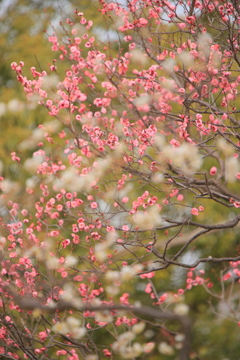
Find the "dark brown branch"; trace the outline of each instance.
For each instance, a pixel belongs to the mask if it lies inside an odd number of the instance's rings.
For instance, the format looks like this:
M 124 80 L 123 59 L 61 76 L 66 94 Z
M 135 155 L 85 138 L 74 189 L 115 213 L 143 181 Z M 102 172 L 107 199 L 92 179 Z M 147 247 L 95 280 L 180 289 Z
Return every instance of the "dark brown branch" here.
M 217 230 L 233 228 L 234 227 L 239 223 L 240 219 L 240 214 L 233 219 L 233 220 L 226 222 L 222 224 L 218 224 L 212 225 L 202 224 L 189 220 L 187 223 L 187 224 L 210 230 Z M 164 220 L 170 223 L 175 224 L 182 225 L 182 221 L 178 221 L 166 218 Z
M 181 326 L 181 330 L 184 335 L 183 345 L 180 351 L 180 360 L 187 360 L 190 358 L 188 356 L 189 352 L 191 332 L 191 322 L 189 318 L 185 316 L 181 316 L 170 312 L 166 312 L 155 308 L 145 306 L 135 307 L 137 306 L 111 305 L 105 305 L 95 306 L 87 305 L 80 307 L 75 307 L 74 304 L 62 302 L 58 302 L 55 307 L 50 307 L 33 298 L 20 298 L 18 295 L 14 296 L 14 300 L 19 306 L 23 310 L 32 311 L 38 309 L 48 313 L 54 313 L 57 311 L 65 311 L 70 309 L 80 311 L 102 311 L 106 310 L 111 311 L 117 311 L 117 310 L 130 312 L 138 315 L 150 317 L 154 319 L 174 321 L 178 322 Z

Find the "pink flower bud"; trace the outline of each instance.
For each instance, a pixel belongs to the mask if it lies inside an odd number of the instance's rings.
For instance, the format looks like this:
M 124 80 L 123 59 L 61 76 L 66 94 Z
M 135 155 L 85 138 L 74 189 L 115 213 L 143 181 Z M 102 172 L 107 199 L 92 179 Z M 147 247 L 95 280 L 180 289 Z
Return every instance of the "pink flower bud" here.
M 217 168 L 216 167 L 212 167 L 209 172 L 211 176 L 212 174 L 212 176 L 215 175 L 217 172 Z

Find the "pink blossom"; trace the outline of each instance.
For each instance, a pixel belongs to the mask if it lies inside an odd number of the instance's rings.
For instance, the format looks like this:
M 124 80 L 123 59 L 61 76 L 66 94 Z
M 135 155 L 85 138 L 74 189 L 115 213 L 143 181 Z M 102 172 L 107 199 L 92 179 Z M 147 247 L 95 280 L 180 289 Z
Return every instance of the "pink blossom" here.
M 158 304 L 161 304 L 165 302 L 167 298 L 168 294 L 166 293 L 164 293 L 164 294 L 160 296 L 158 300 Z
M 91 206 L 92 209 L 96 209 L 98 206 L 99 205 L 95 202 L 92 202 L 90 206 Z
M 112 353 L 107 349 L 103 349 L 104 356 L 107 357 L 111 357 L 112 355 Z
M 103 44 L 87 30 L 94 24 L 77 11 L 62 26 L 64 37 L 60 40 L 55 32 L 49 38 L 52 50 L 60 52 L 49 65 L 48 72 L 31 67 L 29 80 L 23 71 L 24 62 L 10 64 L 28 99 L 36 99 L 55 120 L 49 121 L 40 113 L 43 123 L 19 144 L 22 165 L 31 171 L 22 177 L 19 158 L 15 152 L 10 151 L 16 183 L 0 176 L 1 199 L 4 210 L 0 220 L 3 233 L 0 237 L 0 249 L 3 254 L 0 281 L 2 292 L 0 308 L 8 307 L 0 332 L 1 343 L 0 353 L 11 358 L 19 358 L 20 339 L 10 337 L 13 315 L 29 339 L 33 353 L 48 357 L 48 353 L 71 360 L 79 360 L 78 348 L 59 349 L 38 347 L 49 338 L 49 331 L 36 320 L 32 328 L 31 316 L 26 317 L 21 306 L 25 299 L 32 299 L 42 306 L 51 307 L 53 301 L 72 302 L 72 308 L 63 313 L 57 311 L 48 317 L 50 329 L 54 324 L 68 336 L 67 345 L 77 343 L 84 326 L 89 330 L 83 343 L 96 339 L 97 330 L 103 342 L 92 343 L 91 348 L 111 359 L 117 353 L 147 353 L 154 349 L 154 343 L 140 344 L 132 340 L 132 325 L 139 321 L 128 313 L 118 315 L 114 306 L 119 303 L 129 308 L 137 306 L 139 291 L 143 284 L 147 305 L 171 311 L 178 306 L 170 303 L 181 301 L 185 291 L 206 284 L 201 291 L 208 290 L 217 282 L 239 277 L 240 269 L 237 246 L 230 254 L 219 254 L 220 262 L 228 255 L 236 261 L 223 265 L 231 269 L 220 275 L 216 266 L 213 274 L 210 266 L 204 270 L 187 269 L 203 258 L 213 262 L 210 245 L 198 258 L 185 262 L 174 245 L 184 243 L 184 253 L 201 248 L 201 237 L 194 237 L 194 243 L 183 240 L 190 238 L 194 223 L 189 217 L 198 215 L 203 225 L 229 228 L 237 222 L 237 213 L 240 206 L 237 185 L 230 182 L 240 178 L 238 163 L 240 142 L 237 135 L 240 78 L 237 61 L 239 50 L 237 9 L 228 1 L 197 1 L 192 12 L 189 0 L 182 21 L 178 16 L 177 2 L 153 0 L 104 1 L 100 2 L 99 13 L 106 19 L 114 19 L 125 42 L 123 46 L 111 42 Z M 172 293 L 163 293 L 158 281 L 162 277 L 153 271 L 155 265 L 164 269 L 163 277 L 167 280 L 176 273 L 170 267 L 185 266 L 186 283 L 184 288 L 174 287 L 174 281 L 169 285 Z M 111 340 L 101 336 L 101 327 L 109 325 L 103 320 L 94 324 L 94 306 L 104 306 L 111 317 L 116 315 L 115 326 L 122 326 Z M 225 29 L 225 37 L 207 35 L 206 17 L 214 12 L 213 30 Z M 182 336 L 170 338 L 163 330 L 162 335 L 171 351 L 180 348 Z M 154 38 L 166 27 L 166 48 L 159 47 Z M 225 204 L 224 220 L 211 218 L 211 203 L 219 204 L 214 209 L 220 214 Z M 85 307 L 89 309 L 82 312 L 87 322 L 81 320 L 75 309 Z M 221 288 L 216 286 L 214 303 L 221 300 Z M 58 285 L 52 288 L 45 282 L 55 277 Z M 10 286 L 14 287 L 20 301 L 14 301 Z M 0 104 L 0 113 L 11 108 L 10 104 Z M 22 182 L 26 180 L 26 196 L 22 196 Z M 131 270 L 135 273 L 134 284 L 127 282 L 132 277 Z M 145 61 L 133 61 L 140 53 Z M 232 223 L 228 218 L 232 212 L 235 217 Z M 74 265 L 78 257 L 82 264 Z M 14 203 L 13 198 L 19 199 L 20 204 Z M 136 221 L 138 211 L 141 224 Z M 53 80 L 59 76 L 58 84 Z M 55 334 L 56 340 L 62 336 Z
M 64 239 L 66 240 L 62 241 L 62 244 L 63 248 L 67 248 L 65 247 L 67 246 L 70 244 L 70 240 L 68 239 Z
M 191 211 L 192 215 L 198 215 L 199 213 L 198 209 L 196 208 L 192 208 Z
M 15 209 L 11 209 L 10 212 L 11 216 L 14 217 L 17 215 L 17 210 Z
M 215 175 L 217 172 L 217 168 L 216 167 L 212 167 L 209 172 L 211 176 L 212 174 L 212 176 Z
M 56 353 L 57 356 L 66 355 L 67 353 L 67 351 L 62 349 L 60 351 L 59 349 Z
M 185 197 L 181 194 L 180 193 L 177 197 L 178 202 L 179 201 L 182 201 L 184 198 Z
M 138 20 L 138 24 L 143 27 L 144 27 L 148 24 L 148 20 L 144 18 L 139 18 Z
M 120 298 L 120 300 L 121 304 L 125 305 L 129 305 L 129 300 L 128 302 L 129 296 L 129 294 L 128 293 L 124 293 Z
M 232 276 L 233 275 L 229 272 L 227 273 L 223 276 L 223 281 L 225 281 L 231 278 Z
M 133 36 L 127 35 L 129 36 L 125 36 L 124 39 L 126 42 L 129 42 L 133 40 L 132 37 Z
M 178 25 L 181 30 L 182 28 L 182 30 L 186 28 L 187 25 L 184 23 L 177 23 L 177 25 Z
M 50 331 L 43 331 L 38 333 L 38 337 L 39 337 L 41 341 L 45 341 L 47 339 L 48 335 L 48 332 Z
M 148 283 L 145 288 L 145 292 L 149 294 L 152 292 L 152 285 L 149 283 Z
M 68 272 L 66 271 L 65 271 L 61 272 L 61 274 L 62 278 L 66 278 L 68 276 Z
M 148 278 L 153 278 L 155 276 L 155 272 L 148 272 L 150 273 L 141 274 L 140 277 L 141 278 L 143 279 Z
M 185 93 L 185 89 L 184 88 L 180 88 L 177 90 L 181 93 Z
M 16 152 L 12 152 L 11 154 L 13 162 L 14 161 L 19 162 L 20 160 L 20 158 L 16 156 Z

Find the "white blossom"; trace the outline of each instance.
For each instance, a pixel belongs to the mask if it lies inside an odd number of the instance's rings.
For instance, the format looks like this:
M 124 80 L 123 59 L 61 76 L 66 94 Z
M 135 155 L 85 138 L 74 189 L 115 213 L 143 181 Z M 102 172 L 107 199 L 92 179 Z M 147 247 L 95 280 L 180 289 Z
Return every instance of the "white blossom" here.
M 52 329 L 56 332 L 64 335 L 69 334 L 74 338 L 79 339 L 83 337 L 86 333 L 86 331 L 85 327 L 81 326 L 81 321 L 78 319 L 72 316 L 69 317 L 65 320 L 67 321 L 58 322 L 54 325 Z
M 130 342 L 134 339 L 136 335 L 133 332 L 130 331 L 120 334 L 116 342 L 113 343 L 112 346 L 113 351 L 117 352 L 121 352 L 121 348 L 122 349 L 124 350 L 129 342 Z
M 122 267 L 120 274 L 122 282 L 123 281 L 127 281 L 133 279 L 136 274 L 134 267 L 130 266 L 126 266 Z
M 175 80 L 166 78 L 162 80 L 161 83 L 162 87 L 169 90 L 173 90 L 176 86 Z
M 19 187 L 17 183 L 7 179 L 6 179 L 2 181 L 1 180 L 0 187 L 3 192 L 4 193 L 8 193 L 12 192 L 15 193 L 18 189 Z
M 181 303 L 183 304 L 177 304 L 174 309 L 174 313 L 180 316 L 184 316 L 188 314 L 189 310 L 189 309 L 188 305 Z
M 159 352 L 164 355 L 169 355 L 169 356 L 174 354 L 174 350 L 173 347 L 172 347 L 165 342 L 161 342 L 158 347 Z
M 105 245 L 101 244 L 97 244 L 95 247 L 95 255 L 97 259 L 100 263 L 103 263 L 107 258 L 107 254 L 106 250 Z
M 115 281 L 120 279 L 120 272 L 112 270 L 108 270 L 110 271 L 107 271 L 106 276 L 106 280 L 111 281 Z
M 130 52 L 131 56 L 131 60 L 134 62 L 141 64 L 142 66 L 146 65 L 147 61 L 148 63 L 148 59 L 145 55 L 144 57 L 145 54 L 139 49 L 134 49 Z
M 37 179 L 35 176 L 27 179 L 26 178 L 26 182 L 25 183 L 27 188 L 33 189 L 36 185 L 37 181 Z
M 13 99 L 9 101 L 7 105 L 9 111 L 12 112 L 19 112 L 23 110 L 25 105 L 24 104 L 24 103 L 17 99 Z
M 150 100 L 150 96 L 147 94 L 142 94 L 142 95 L 134 99 L 134 102 L 135 106 L 139 107 L 142 106 L 149 104 Z
M 201 167 L 202 163 L 202 159 L 199 153 L 197 148 L 195 146 L 185 143 L 178 147 L 166 146 L 163 149 L 162 154 L 169 160 L 167 161 L 171 161 L 174 166 L 176 166 L 185 173 L 187 174 L 191 174 L 198 170 Z
M 38 155 L 32 158 L 27 159 L 24 163 L 24 166 L 27 170 L 35 173 L 39 165 L 43 163 L 44 157 L 42 155 Z
M 71 332 L 71 336 L 76 339 L 79 339 L 85 336 L 87 332 L 86 328 L 84 327 L 77 327 L 79 328 L 74 328 Z
M 165 137 L 164 136 L 160 134 L 156 134 L 155 139 L 154 137 L 154 142 L 157 147 L 161 150 L 165 145 L 166 144 L 165 139 Z
M 59 79 L 57 75 L 55 74 L 49 74 L 51 75 L 44 76 L 42 80 L 42 86 L 41 84 L 42 89 L 47 90 L 55 86 L 59 83 Z
M 64 267 L 68 268 L 66 267 L 72 267 L 76 265 L 78 261 L 79 260 L 75 257 L 71 255 L 67 255 L 65 259 L 64 266 Z
M 120 352 L 122 356 L 126 359 L 132 359 L 138 357 L 142 354 L 143 350 L 143 348 L 141 344 L 136 342 L 131 346 L 126 347 Z
M 98 356 L 94 354 L 89 354 L 91 355 L 87 355 L 85 358 L 85 360 L 97 360 L 100 358 Z
M 191 65 L 194 63 L 194 59 L 193 57 L 190 53 L 186 51 L 182 51 L 182 52 L 178 54 L 178 57 L 182 63 L 184 67 L 184 68 L 188 68 L 192 66 Z
M 230 156 L 234 153 L 234 149 L 233 146 L 224 139 L 222 138 L 220 138 L 217 142 L 217 146 L 220 151 L 221 149 L 221 151 L 226 157 Z
M 176 61 L 174 59 L 170 58 L 167 59 L 161 64 L 163 69 L 169 73 L 172 73 L 174 71 L 174 67 L 176 63 Z
M 46 264 L 48 268 L 49 269 L 50 269 L 54 270 L 59 269 L 60 265 L 58 259 L 54 256 L 48 256 L 50 257 L 46 260 Z
M 113 317 L 109 310 L 104 310 L 102 311 L 96 311 L 95 314 L 95 320 L 98 322 L 104 322 L 109 323 L 113 321 Z
M 162 220 L 161 216 L 159 214 L 159 208 L 158 210 L 157 206 L 153 206 L 147 211 L 143 212 L 139 211 L 135 214 L 134 213 L 133 220 L 134 224 L 138 226 L 141 229 L 151 229 L 161 224 Z
M 160 183 L 164 181 L 164 177 L 162 173 L 158 172 L 157 172 L 155 173 L 154 173 L 151 179 L 154 183 Z
M 65 283 L 63 287 L 63 293 L 61 293 L 60 298 L 62 300 L 65 302 L 72 304 L 74 307 L 78 308 L 82 307 L 82 302 L 81 298 L 77 296 L 76 290 L 73 284 L 69 283 Z
M 183 334 L 178 334 L 175 336 L 175 340 L 178 342 L 183 342 L 185 337 L 185 335 Z
M 132 330 L 133 333 L 138 334 L 142 333 L 146 326 L 146 323 L 142 321 L 140 322 L 139 322 L 133 325 L 131 330 Z
M 52 330 L 57 333 L 59 333 L 64 335 L 68 334 L 69 330 L 69 329 L 66 323 L 64 322 L 57 322 L 57 323 L 53 325 Z
M 0 250 L 3 250 L 4 246 L 6 242 L 6 238 L 4 237 L 0 237 Z
M 108 286 L 107 286 L 105 290 L 106 290 L 106 291 L 109 295 L 114 296 L 118 294 L 119 294 L 120 289 L 119 288 L 118 286 L 110 285 Z
M 201 33 L 198 38 L 198 45 L 199 49 L 203 52 L 205 56 L 208 56 L 210 52 L 210 46 L 212 42 L 212 38 L 210 34 L 208 33 Z
M 70 329 L 75 328 L 80 326 L 81 324 L 80 320 L 75 317 L 71 316 L 69 316 L 66 320 L 66 322 L 68 326 Z
M 240 164 L 239 159 L 232 157 L 230 157 L 226 159 L 225 164 L 225 177 L 228 182 L 234 182 L 237 180 L 236 177 L 236 175 L 239 171 L 240 173 Z
M 151 342 L 149 343 L 147 343 L 143 345 L 143 352 L 147 353 L 151 352 L 154 348 L 155 347 L 155 343 Z

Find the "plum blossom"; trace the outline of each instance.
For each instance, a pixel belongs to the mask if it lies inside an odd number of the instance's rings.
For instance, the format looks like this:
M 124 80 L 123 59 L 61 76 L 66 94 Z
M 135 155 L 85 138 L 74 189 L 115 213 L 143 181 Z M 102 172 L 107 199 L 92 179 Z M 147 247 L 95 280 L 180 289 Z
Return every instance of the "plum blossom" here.
M 198 216 L 197 215 L 199 214 L 199 210 L 196 208 L 192 208 L 191 211 L 192 215 Z

